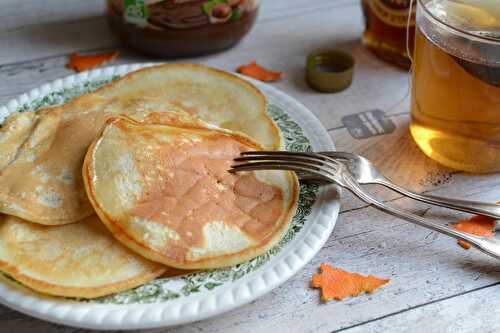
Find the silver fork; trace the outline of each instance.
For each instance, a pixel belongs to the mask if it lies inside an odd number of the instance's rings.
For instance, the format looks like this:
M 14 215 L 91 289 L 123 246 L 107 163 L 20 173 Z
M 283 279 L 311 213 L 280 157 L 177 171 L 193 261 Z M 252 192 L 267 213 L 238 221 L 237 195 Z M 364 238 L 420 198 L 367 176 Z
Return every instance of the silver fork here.
M 481 237 L 459 231 L 450 227 L 437 223 L 401 209 L 386 204 L 379 201 L 363 190 L 344 164 L 330 157 L 314 153 L 277 152 L 275 151 L 260 151 L 258 152 L 243 152 L 240 157 L 234 159 L 239 163 L 231 166 L 230 172 L 234 172 L 260 170 L 287 170 L 311 175 L 322 178 L 346 188 L 356 195 L 362 200 L 380 210 L 413 223 L 446 235 L 469 243 L 483 252 L 495 258 L 500 260 L 500 240 L 492 238 Z
M 403 195 L 419 201 L 465 212 L 487 216 L 500 220 L 500 205 L 475 201 L 464 200 L 428 195 L 424 195 L 409 191 L 396 185 L 389 180 L 367 159 L 359 155 L 346 152 L 321 152 L 320 154 L 339 160 L 344 163 L 359 184 L 378 184 L 389 188 Z

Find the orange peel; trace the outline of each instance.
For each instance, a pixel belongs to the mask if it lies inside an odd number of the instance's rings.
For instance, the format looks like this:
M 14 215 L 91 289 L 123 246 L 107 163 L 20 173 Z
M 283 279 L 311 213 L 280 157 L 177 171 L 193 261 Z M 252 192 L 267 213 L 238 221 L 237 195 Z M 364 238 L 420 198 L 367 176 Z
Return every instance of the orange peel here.
M 255 60 L 250 63 L 251 64 L 239 66 L 237 70 L 240 73 L 258 80 L 267 82 L 271 82 L 279 80 L 283 77 L 283 73 L 278 71 L 272 71 L 265 68 L 257 64 Z
M 460 222 L 451 226 L 457 230 L 478 236 L 489 237 L 493 237 L 496 225 L 496 220 L 490 217 L 483 216 L 477 215 L 469 219 L 458 221 Z M 471 248 L 471 244 L 460 239 L 457 243 L 465 249 Z
M 366 276 L 357 273 L 353 273 L 337 268 L 333 267 L 329 264 L 323 263 L 320 267 L 321 272 L 314 275 L 312 279 L 312 287 L 321 289 L 321 297 L 323 301 L 337 300 L 341 301 L 348 297 L 354 297 L 366 292 L 367 293 L 372 293 L 382 286 L 390 282 L 390 279 L 381 279 L 372 275 Z
M 120 51 L 116 51 L 112 52 L 98 54 L 88 55 L 83 55 L 76 53 L 71 54 L 69 61 L 66 67 L 74 70 L 78 72 L 93 69 L 99 66 L 112 61 L 118 57 Z

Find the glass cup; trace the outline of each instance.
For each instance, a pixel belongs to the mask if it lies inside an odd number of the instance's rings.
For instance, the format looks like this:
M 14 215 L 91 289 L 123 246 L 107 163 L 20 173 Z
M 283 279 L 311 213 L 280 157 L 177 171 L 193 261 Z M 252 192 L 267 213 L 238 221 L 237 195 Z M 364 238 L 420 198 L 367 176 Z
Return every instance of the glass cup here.
M 472 172 L 487 172 L 500 171 L 500 7 L 497 0 L 418 0 L 412 90 L 412 118 L 410 128 L 413 138 L 425 154 L 442 164 L 454 169 Z

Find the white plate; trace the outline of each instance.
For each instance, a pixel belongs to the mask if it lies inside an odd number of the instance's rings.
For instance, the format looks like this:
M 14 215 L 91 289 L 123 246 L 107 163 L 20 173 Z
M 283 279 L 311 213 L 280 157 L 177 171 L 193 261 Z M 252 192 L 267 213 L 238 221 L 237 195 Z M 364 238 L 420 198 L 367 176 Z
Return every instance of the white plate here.
M 302 185 L 299 208 L 290 228 L 282 242 L 267 253 L 235 267 L 207 272 L 196 273 L 182 277 L 159 279 L 136 289 L 90 302 L 43 296 L 18 286 L 13 282 L 0 280 L 0 303 L 26 314 L 49 321 L 71 326 L 95 329 L 137 329 L 161 327 L 182 324 L 214 316 L 251 302 L 284 282 L 303 267 L 320 250 L 332 231 L 339 211 L 339 201 L 336 187 L 322 188 Z M 287 140 L 287 149 L 301 150 L 310 149 L 317 151 L 335 149 L 328 134 L 314 115 L 301 104 L 285 94 L 268 85 L 251 80 L 268 98 L 270 105 L 269 111 L 280 126 Z M 0 107 L 0 124 L 8 114 L 18 111 L 32 111 L 40 107 L 61 103 L 67 99 L 93 89 L 104 83 L 129 72 L 153 64 L 137 64 L 104 68 L 73 75 L 42 86 L 9 102 L 6 106 Z

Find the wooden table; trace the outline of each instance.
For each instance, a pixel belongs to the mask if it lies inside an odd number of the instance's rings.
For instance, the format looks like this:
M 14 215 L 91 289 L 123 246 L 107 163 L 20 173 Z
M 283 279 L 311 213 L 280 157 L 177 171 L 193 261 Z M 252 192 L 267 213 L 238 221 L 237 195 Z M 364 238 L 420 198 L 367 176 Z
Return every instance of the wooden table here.
M 288 332 L 399 332 L 403 331 L 442 332 L 500 332 L 500 267 L 497 262 L 473 250 L 465 251 L 453 240 L 378 212 L 345 192 L 342 196 L 342 209 L 334 232 L 324 247 L 307 266 L 279 288 L 248 305 L 215 318 L 175 328 L 154 330 L 157 332 Z M 409 113 L 408 100 L 408 73 L 377 60 L 359 43 L 363 27 L 359 0 L 265 0 L 257 25 L 248 37 L 235 48 L 224 53 L 187 60 L 232 71 L 239 65 L 256 59 L 265 66 L 286 72 L 286 78 L 273 85 L 299 100 L 312 110 L 328 130 L 338 149 L 360 153 L 375 161 L 382 171 L 399 184 L 417 191 L 493 202 L 500 199 L 500 177 L 496 175 L 470 175 L 445 169 L 423 155 L 411 140 L 408 130 Z M 76 51 L 101 51 L 118 48 L 119 44 L 109 32 L 103 14 L 105 1 L 97 0 L 38 1 L 34 0 L 3 0 L 0 6 L 0 105 L 31 88 L 73 73 L 64 67 L 70 53 Z M 339 94 L 321 94 L 309 89 L 304 80 L 304 64 L 306 55 L 317 47 L 337 47 L 351 52 L 357 60 L 353 87 Z M 311 277 L 323 261 L 348 270 L 390 278 L 392 283 L 373 295 L 366 295 L 341 302 L 321 303 L 318 291 L 309 287 Z M 356 140 L 344 125 L 343 117 L 375 109 L 382 110 L 397 127 L 392 133 Z M 0 306 L 0 332 L 87 332 L 39 321 Z M 415 203 L 374 187 L 373 192 L 395 205 L 401 205 L 427 217 L 454 222 L 463 215 Z M 117 63 L 141 62 L 151 60 L 124 49 Z

